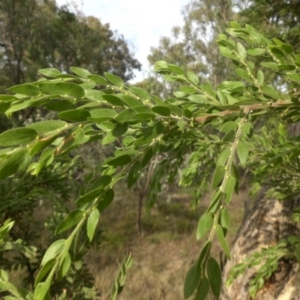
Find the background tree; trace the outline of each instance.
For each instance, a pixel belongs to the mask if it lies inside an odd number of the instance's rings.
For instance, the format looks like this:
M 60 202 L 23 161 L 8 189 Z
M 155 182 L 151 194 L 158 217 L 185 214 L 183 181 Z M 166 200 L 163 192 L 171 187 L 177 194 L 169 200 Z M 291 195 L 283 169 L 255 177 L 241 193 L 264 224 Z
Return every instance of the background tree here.
M 0 5 L 0 39 L 1 52 L 0 56 L 2 73 L 1 90 L 13 84 L 17 84 L 36 79 L 37 70 L 42 67 L 55 67 L 62 71 L 68 72 L 71 65 L 81 66 L 99 74 L 108 71 L 116 74 L 126 80 L 133 78 L 133 70 L 141 68 L 139 62 L 134 58 L 124 37 L 111 30 L 108 24 L 103 25 L 98 18 L 87 17 L 80 13 L 71 12 L 67 6 L 58 7 L 54 1 L 44 1 L 28 0 L 24 1 L 14 0 L 3 0 Z

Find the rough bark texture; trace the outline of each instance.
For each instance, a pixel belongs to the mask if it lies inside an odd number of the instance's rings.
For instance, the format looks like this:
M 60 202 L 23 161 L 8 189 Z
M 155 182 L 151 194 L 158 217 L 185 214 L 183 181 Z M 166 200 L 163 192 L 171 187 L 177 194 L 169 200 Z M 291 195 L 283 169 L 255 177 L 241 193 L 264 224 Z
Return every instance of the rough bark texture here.
M 265 199 L 260 199 L 246 217 L 238 233 L 231 252 L 231 260 L 226 263 L 223 272 L 223 277 L 225 281 L 231 268 L 236 264 L 241 262 L 247 256 L 254 252 L 258 251 L 262 248 L 277 244 L 281 238 L 292 235 L 299 235 L 299 231 L 291 221 L 291 214 L 294 207 L 299 207 L 300 203 L 299 199 L 291 201 L 280 202 L 275 200 Z M 300 288 L 299 265 L 295 262 L 282 260 L 279 265 L 278 269 L 265 283 L 263 287 L 256 295 L 255 300 L 300 300 Z M 239 276 L 230 287 L 224 285 L 220 299 L 225 300 L 247 300 L 251 299 L 248 293 L 248 288 L 250 279 L 254 274 L 257 268 L 250 268 L 244 274 Z

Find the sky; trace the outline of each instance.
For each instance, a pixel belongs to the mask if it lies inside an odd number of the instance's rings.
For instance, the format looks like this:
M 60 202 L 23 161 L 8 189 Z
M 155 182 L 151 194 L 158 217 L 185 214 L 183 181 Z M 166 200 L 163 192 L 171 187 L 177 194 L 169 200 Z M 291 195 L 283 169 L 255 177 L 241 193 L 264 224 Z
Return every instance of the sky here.
M 60 5 L 75 2 L 79 10 L 86 15 L 91 15 L 100 19 L 102 23 L 109 23 L 112 30 L 116 30 L 124 36 L 125 40 L 129 42 L 134 53 L 135 58 L 142 64 L 142 72 L 135 71 L 136 77 L 131 81 L 134 82 L 140 81 L 145 78 L 150 70 L 147 57 L 150 53 L 150 46 L 157 47 L 161 36 L 170 36 L 172 27 L 183 25 L 183 17 L 181 13 L 183 6 L 189 3 L 189 0 L 111 0 L 107 1 L 97 0 L 55 0 Z

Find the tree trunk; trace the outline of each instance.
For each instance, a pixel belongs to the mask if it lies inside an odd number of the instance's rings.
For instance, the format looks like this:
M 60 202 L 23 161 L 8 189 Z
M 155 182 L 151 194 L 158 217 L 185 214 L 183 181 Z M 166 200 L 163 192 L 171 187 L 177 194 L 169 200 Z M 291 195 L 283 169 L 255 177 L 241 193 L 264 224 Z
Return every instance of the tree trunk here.
M 249 281 L 259 267 L 253 267 L 249 269 L 243 274 L 238 277 L 230 286 L 226 286 L 225 282 L 232 267 L 253 253 L 258 251 L 265 247 L 276 245 L 280 239 L 293 235 L 299 235 L 299 231 L 295 225 L 291 220 L 291 214 L 294 208 L 300 206 L 300 199 L 289 201 L 279 202 L 279 201 L 262 198 L 256 204 L 246 217 L 237 235 L 231 251 L 231 260 L 226 262 L 223 272 L 223 277 L 224 285 L 220 299 L 225 300 L 247 300 L 252 299 L 248 293 Z M 268 280 L 265 280 L 264 286 L 258 292 L 254 299 L 257 300 L 273 300 L 277 299 L 284 300 L 300 300 L 300 288 L 299 267 L 298 263 L 290 260 L 283 260 L 279 265 L 278 270 L 276 270 Z

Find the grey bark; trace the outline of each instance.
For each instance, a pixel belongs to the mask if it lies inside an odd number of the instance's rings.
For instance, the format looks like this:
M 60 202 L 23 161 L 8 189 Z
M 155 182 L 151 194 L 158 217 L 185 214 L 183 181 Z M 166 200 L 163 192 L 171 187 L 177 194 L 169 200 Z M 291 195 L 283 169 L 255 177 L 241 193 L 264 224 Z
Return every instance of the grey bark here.
M 291 214 L 294 207 L 299 207 L 300 203 L 299 199 L 281 202 L 275 200 L 262 198 L 256 204 L 246 217 L 238 233 L 231 252 L 231 260 L 226 262 L 223 272 L 224 283 L 231 268 L 238 263 L 242 262 L 243 259 L 265 247 L 276 245 L 280 239 L 292 235 L 299 235 L 299 229 L 291 222 Z M 255 300 L 300 300 L 300 289 L 299 264 L 292 260 L 283 261 L 279 263 L 279 268 L 272 275 L 270 279 L 265 281 L 263 288 L 256 294 Z M 225 300 L 247 300 L 251 299 L 248 293 L 249 281 L 254 274 L 258 267 L 254 267 L 249 269 L 235 280 L 232 285 L 223 287 L 220 299 Z

